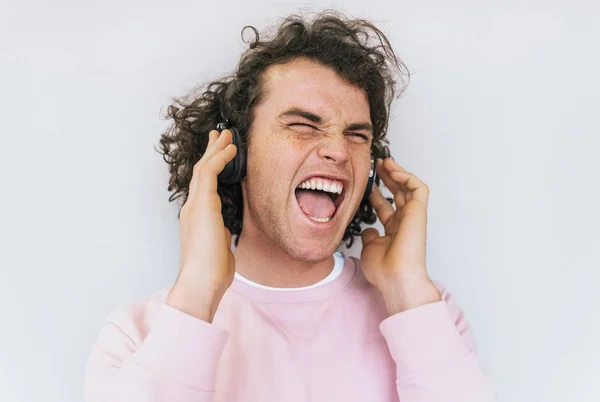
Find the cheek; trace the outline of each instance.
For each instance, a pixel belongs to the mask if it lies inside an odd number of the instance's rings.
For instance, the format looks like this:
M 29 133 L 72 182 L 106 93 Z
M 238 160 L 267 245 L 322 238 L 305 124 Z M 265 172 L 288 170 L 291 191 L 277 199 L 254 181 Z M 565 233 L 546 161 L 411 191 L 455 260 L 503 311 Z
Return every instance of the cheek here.
M 369 152 L 362 151 L 356 155 L 356 162 L 354 165 L 356 168 L 354 175 L 357 186 L 365 186 L 368 180 L 371 167 L 371 157 Z
M 293 177 L 300 153 L 288 144 L 279 144 L 272 142 L 269 144 L 256 144 L 261 146 L 251 147 L 248 154 L 247 165 L 248 176 L 252 176 L 250 180 L 254 185 L 264 190 L 268 188 L 270 192 L 274 192 L 273 188 L 279 191 L 287 191 L 290 182 Z

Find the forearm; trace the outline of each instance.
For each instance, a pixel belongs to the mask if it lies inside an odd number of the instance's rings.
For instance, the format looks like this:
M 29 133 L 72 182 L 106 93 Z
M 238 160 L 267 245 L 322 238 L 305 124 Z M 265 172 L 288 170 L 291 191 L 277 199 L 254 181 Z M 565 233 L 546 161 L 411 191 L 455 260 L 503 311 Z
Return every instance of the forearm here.
M 221 300 L 227 287 L 214 285 L 205 281 L 196 280 L 188 275 L 182 273 L 170 291 L 166 300 L 166 304 L 176 309 L 201 320 L 212 323 L 215 314 Z
M 162 305 L 153 321 L 151 330 L 142 342 L 134 341 L 136 333 L 128 334 L 115 324 L 107 322 L 103 328 L 92 350 L 88 363 L 85 384 L 86 402 L 123 402 L 148 401 L 165 402 L 175 400 L 183 402 L 211 401 L 214 393 L 218 362 L 228 338 L 227 332 L 203 321 L 197 319 L 167 305 Z
M 442 300 L 440 292 L 433 282 L 426 276 L 421 275 L 407 276 L 406 275 L 388 281 L 383 285 L 379 289 L 384 299 L 389 316 L 414 308 Z
M 442 299 L 434 302 L 435 292 L 429 293 L 424 283 L 422 288 L 415 284 L 414 288 L 429 296 L 390 298 L 390 311 L 404 310 L 389 317 L 383 321 L 380 327 L 397 367 L 397 387 L 400 400 L 410 402 L 487 402 L 495 400 L 493 386 L 480 364 L 473 335 L 466 319 L 451 294 L 441 287 L 435 285 Z M 399 300 L 395 306 L 391 304 Z M 417 307 L 413 306 L 422 303 Z

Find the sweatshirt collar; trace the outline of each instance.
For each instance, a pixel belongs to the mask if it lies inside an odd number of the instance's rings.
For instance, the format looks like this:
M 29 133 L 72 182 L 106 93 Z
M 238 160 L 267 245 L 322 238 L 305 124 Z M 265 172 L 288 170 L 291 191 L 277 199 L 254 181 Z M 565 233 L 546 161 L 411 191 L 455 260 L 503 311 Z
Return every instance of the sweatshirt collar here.
M 357 268 L 355 258 L 346 256 L 340 252 L 336 259 L 336 263 L 343 263 L 342 273 L 332 280 L 322 283 L 317 286 L 309 286 L 288 291 L 282 291 L 279 289 L 272 289 L 265 287 L 256 286 L 236 277 L 228 290 L 241 295 L 247 298 L 267 303 L 297 303 L 314 302 L 332 297 L 344 291 L 349 285 L 356 274 Z

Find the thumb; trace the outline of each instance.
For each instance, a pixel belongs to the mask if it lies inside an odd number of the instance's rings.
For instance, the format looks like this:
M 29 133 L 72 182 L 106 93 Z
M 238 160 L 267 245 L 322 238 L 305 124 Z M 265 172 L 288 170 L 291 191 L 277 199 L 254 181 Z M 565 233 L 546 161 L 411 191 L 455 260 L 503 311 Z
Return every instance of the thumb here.
M 362 232 L 361 237 L 363 247 L 380 236 L 378 230 L 374 228 L 367 228 Z

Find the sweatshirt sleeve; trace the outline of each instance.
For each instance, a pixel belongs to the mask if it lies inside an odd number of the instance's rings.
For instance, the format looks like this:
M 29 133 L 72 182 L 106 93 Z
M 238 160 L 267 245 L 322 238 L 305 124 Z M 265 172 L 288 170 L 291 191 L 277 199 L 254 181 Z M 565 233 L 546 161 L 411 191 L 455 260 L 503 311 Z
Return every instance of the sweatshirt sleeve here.
M 387 342 L 391 354 L 396 364 L 397 372 L 397 390 L 401 402 L 495 402 L 493 386 L 481 367 L 477 354 L 477 350 L 472 332 L 464 314 L 451 294 L 436 282 L 443 300 L 411 309 L 386 318 L 380 325 L 380 329 Z
M 162 304 L 145 339 L 136 342 L 137 335 L 128 333 L 122 327 L 131 328 L 127 325 L 121 326 L 110 320 L 105 323 L 93 347 L 88 361 L 84 385 L 85 401 L 90 402 L 164 402 L 204 402 L 212 400 L 215 385 L 217 365 L 229 335 L 228 332 L 182 312 L 166 304 Z

